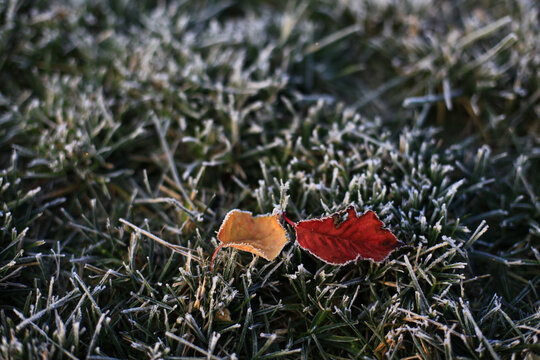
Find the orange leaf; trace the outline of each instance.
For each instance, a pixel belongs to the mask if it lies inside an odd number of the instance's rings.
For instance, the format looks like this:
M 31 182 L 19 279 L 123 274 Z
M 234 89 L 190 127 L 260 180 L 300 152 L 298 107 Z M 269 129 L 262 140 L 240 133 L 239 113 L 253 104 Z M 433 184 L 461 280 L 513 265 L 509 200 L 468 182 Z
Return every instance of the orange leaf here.
M 258 255 L 268 260 L 273 260 L 281 251 L 288 239 L 285 230 L 279 221 L 280 215 L 274 214 L 261 215 L 253 217 L 250 211 L 232 210 L 226 216 L 219 230 L 217 237 L 222 242 L 215 252 L 212 258 L 211 267 L 213 272 L 213 263 L 218 251 L 224 247 L 232 247 Z

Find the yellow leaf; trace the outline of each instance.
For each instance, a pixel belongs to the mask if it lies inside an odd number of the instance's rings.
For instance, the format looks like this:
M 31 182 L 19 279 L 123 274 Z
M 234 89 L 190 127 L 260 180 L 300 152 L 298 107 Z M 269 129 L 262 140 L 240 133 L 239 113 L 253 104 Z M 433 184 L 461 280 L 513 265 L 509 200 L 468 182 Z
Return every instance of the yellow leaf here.
M 286 231 L 279 222 L 280 214 L 273 214 L 261 215 L 253 217 L 250 211 L 232 210 L 226 216 L 220 228 L 217 236 L 221 243 L 214 253 L 212 260 L 212 270 L 214 259 L 218 251 L 224 247 L 232 247 L 258 255 L 268 260 L 273 260 L 280 252 L 287 241 Z

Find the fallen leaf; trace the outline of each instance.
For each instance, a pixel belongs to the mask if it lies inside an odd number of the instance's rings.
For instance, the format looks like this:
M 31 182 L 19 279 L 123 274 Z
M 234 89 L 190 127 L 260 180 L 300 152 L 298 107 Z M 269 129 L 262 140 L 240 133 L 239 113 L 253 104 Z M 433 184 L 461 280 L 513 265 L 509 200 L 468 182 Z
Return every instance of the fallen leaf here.
M 231 321 L 230 311 L 226 308 L 221 308 L 223 309 L 219 309 L 216 314 L 216 320 L 222 322 L 231 322 L 232 320 Z
M 211 270 L 213 271 L 214 260 L 219 250 L 224 247 L 233 247 L 243 251 L 247 251 L 260 256 L 268 260 L 273 260 L 280 252 L 287 241 L 286 231 L 279 222 L 280 214 L 271 214 L 261 215 L 253 217 L 250 211 L 232 210 L 226 216 L 218 232 L 217 236 L 221 243 L 214 253 L 211 262 Z
M 295 224 L 284 215 L 285 220 L 295 229 L 297 241 L 300 246 L 318 258 L 328 263 L 336 265 L 343 265 L 358 259 L 370 259 L 376 262 L 380 262 L 387 258 L 390 253 L 404 244 L 395 237 L 391 231 L 385 228 L 382 222 L 373 211 L 367 211 L 359 217 L 353 206 L 349 206 L 345 211 L 339 212 L 323 218 L 301 221 Z M 335 220 L 345 213 L 349 214 L 347 220 L 337 224 Z

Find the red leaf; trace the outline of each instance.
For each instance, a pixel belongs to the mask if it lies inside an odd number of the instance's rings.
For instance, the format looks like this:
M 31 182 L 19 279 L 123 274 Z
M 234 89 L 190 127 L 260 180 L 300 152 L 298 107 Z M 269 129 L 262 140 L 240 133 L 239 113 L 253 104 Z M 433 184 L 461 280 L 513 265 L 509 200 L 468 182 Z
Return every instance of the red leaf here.
M 345 211 L 339 212 L 323 218 L 302 221 L 295 223 L 284 216 L 285 220 L 295 228 L 298 244 L 304 249 L 325 262 L 336 265 L 343 265 L 358 259 L 370 259 L 376 262 L 380 262 L 387 258 L 392 251 L 405 245 L 396 238 L 390 230 L 384 229 L 384 225 L 373 211 L 368 211 L 359 216 L 353 206 L 349 206 Z M 348 213 L 348 219 L 336 225 L 335 218 L 344 212 Z

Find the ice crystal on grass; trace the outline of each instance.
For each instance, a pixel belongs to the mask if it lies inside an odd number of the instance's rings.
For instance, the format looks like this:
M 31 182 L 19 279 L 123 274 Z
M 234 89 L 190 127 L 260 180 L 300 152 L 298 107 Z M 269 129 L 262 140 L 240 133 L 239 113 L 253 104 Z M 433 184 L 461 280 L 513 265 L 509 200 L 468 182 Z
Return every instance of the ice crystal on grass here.
M 340 1 L 334 4 L 319 0 L 282 4 L 262 0 L 251 2 L 58 1 L 6 2 L 0 12 L 0 357 L 127 358 L 285 358 L 421 357 L 532 358 L 538 353 L 539 229 L 538 125 L 539 49 L 538 5 L 532 1 L 471 3 Z M 220 272 L 211 275 L 208 259 L 216 245 L 216 232 L 226 212 L 237 207 L 257 213 L 284 211 L 296 220 L 320 217 L 346 208 L 353 202 L 360 212 L 372 208 L 407 246 L 381 264 L 360 262 L 342 267 L 326 265 L 289 242 L 273 263 L 234 250 L 220 261 Z M 179 255 L 155 242 L 155 238 L 183 252 Z

